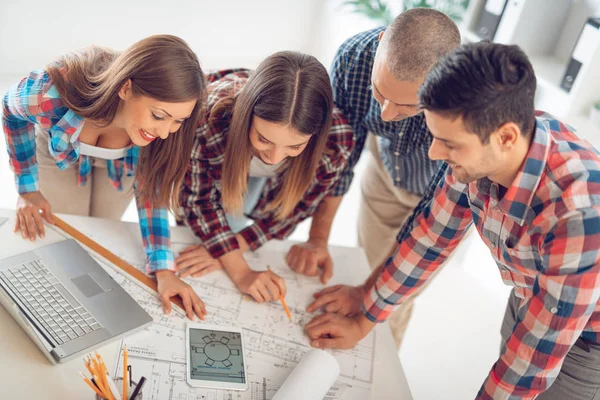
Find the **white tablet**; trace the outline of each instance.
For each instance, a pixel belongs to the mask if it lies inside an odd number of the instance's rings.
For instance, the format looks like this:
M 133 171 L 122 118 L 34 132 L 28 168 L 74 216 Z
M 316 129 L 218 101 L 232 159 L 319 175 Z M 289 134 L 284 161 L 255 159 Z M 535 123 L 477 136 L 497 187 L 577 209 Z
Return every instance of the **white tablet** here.
M 199 323 L 188 323 L 186 329 L 186 339 L 187 381 L 190 386 L 234 390 L 248 390 L 242 334 L 242 328 L 218 326 Z

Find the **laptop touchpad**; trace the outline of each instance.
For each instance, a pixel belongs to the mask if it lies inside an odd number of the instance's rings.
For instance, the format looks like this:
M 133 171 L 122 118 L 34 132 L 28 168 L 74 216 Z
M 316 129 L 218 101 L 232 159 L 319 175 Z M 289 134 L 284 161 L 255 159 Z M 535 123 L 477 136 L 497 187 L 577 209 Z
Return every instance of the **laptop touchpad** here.
M 81 292 L 81 293 L 87 297 L 92 297 L 96 295 L 104 292 L 104 290 L 97 284 L 93 278 L 86 274 L 78 277 L 71 280 L 75 285 Z

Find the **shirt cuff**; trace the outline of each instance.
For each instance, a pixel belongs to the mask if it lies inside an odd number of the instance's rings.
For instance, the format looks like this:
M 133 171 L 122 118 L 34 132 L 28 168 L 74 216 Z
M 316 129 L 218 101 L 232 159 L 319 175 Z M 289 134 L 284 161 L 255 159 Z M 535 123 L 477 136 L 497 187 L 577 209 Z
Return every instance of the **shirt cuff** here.
M 20 194 L 35 192 L 39 191 L 39 182 L 37 174 L 23 174 L 19 175 L 15 174 L 15 181 L 18 192 Z
M 236 238 L 234 233 L 228 228 L 226 228 L 221 231 L 216 233 L 213 232 L 209 238 L 203 241 L 203 245 L 213 258 L 217 259 L 222 256 L 232 251 L 239 249 L 239 245 Z
M 172 251 L 168 250 L 155 250 L 150 253 L 147 261 L 146 270 L 148 274 L 152 274 L 158 271 L 167 270 L 175 271 L 174 255 Z
M 392 312 L 397 308 L 397 305 L 386 302 L 378 293 L 376 287 L 372 287 L 363 301 L 362 309 L 365 315 L 370 321 L 379 323 L 387 320 Z
M 260 222 L 256 221 L 255 223 L 245 228 L 241 231 L 239 233 L 245 240 L 249 247 L 252 251 L 256 250 L 273 237 L 268 233 L 268 229 L 261 224 Z

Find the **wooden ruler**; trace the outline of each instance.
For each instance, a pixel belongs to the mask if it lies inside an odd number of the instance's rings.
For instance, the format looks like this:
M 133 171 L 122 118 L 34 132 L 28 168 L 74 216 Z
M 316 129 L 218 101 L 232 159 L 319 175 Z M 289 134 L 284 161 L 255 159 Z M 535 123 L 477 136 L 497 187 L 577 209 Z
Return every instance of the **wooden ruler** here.
M 51 214 L 56 226 L 68 234 L 75 239 L 91 249 L 112 263 L 144 285 L 158 293 L 157 284 L 155 280 L 117 256 L 109 250 L 99 244 L 61 219 L 54 214 Z M 179 307 L 183 310 L 185 310 L 181 299 L 179 296 L 171 297 L 171 302 Z

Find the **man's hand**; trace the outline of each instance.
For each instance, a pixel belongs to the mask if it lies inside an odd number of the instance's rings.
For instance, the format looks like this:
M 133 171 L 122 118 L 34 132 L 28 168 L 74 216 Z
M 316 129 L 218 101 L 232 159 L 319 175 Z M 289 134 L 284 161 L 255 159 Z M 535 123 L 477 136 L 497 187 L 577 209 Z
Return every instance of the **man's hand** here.
M 197 245 L 191 246 L 182 251 L 175 261 L 176 263 L 176 271 L 180 273 L 180 277 L 183 278 L 188 276 L 199 277 L 222 268 L 222 266 L 219 260 L 213 258 L 203 245 Z
M 346 285 L 336 285 L 317 292 L 313 295 L 315 299 L 307 308 L 307 312 L 311 313 L 321 308 L 330 313 L 335 313 L 350 317 L 358 314 L 364 298 L 367 293 L 363 286 L 354 287 Z
M 324 284 L 333 276 L 333 261 L 329 253 L 326 241 L 318 240 L 310 240 L 304 243 L 292 246 L 286 257 L 286 263 L 297 273 L 309 276 L 318 276 L 320 268 L 322 271 L 320 280 Z
M 167 270 L 162 270 L 155 273 L 158 284 L 158 290 L 163 307 L 164 313 L 169 314 L 171 311 L 171 305 L 170 298 L 176 295 L 181 297 L 187 317 L 191 320 L 193 320 L 194 313 L 202 320 L 204 319 L 207 313 L 203 302 L 191 286 L 181 280 L 173 271 Z
M 336 314 L 328 313 L 317 316 L 305 326 L 307 333 L 311 340 L 311 346 L 318 348 L 325 348 L 348 349 L 352 348 L 372 330 L 375 324 L 369 320 L 362 314 L 352 317 L 347 317 Z

